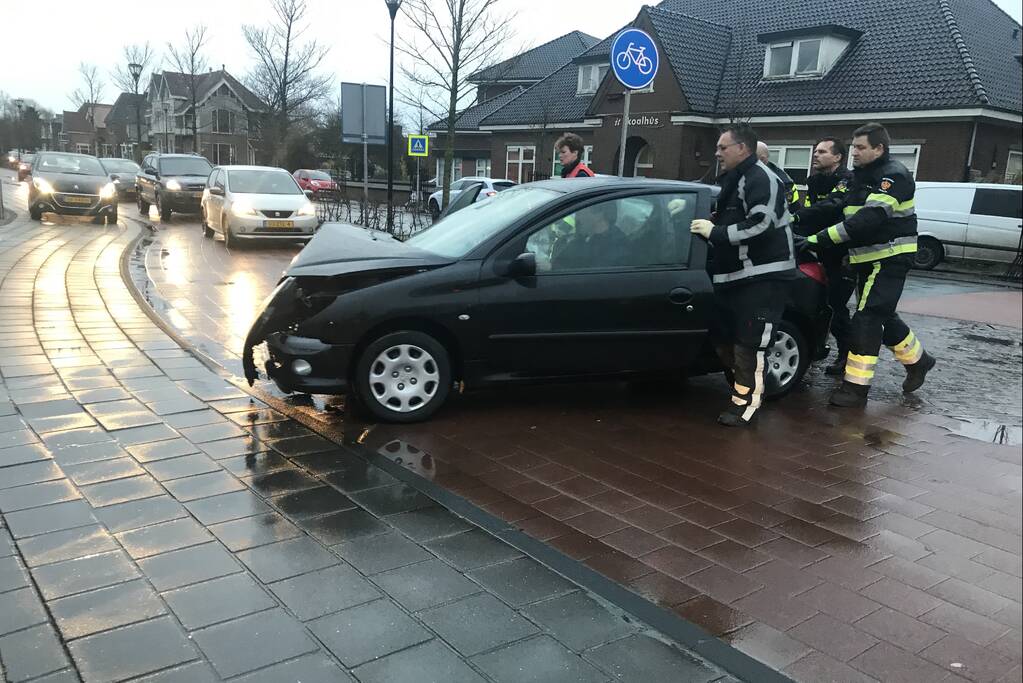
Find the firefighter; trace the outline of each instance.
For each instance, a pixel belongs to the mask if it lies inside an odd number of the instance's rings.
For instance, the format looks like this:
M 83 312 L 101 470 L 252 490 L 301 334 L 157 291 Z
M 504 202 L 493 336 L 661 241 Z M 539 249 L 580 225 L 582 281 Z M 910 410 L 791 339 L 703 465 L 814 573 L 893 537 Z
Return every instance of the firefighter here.
M 854 131 L 852 151 L 854 174 L 853 182 L 834 216 L 842 221 L 805 239 L 810 248 L 825 249 L 840 245 L 848 250 L 849 263 L 857 274 L 858 306 L 851 322 L 849 349 L 842 386 L 830 397 L 830 404 L 841 407 L 865 406 L 882 344 L 887 345 L 907 370 L 902 390 L 908 394 L 921 387 L 928 372 L 935 366 L 935 359 L 925 352 L 920 341 L 896 312 L 908 271 L 912 267 L 917 246 L 917 221 L 914 202 L 915 182 L 904 165 L 890 157 L 890 136 L 880 123 L 868 123 Z
M 807 181 L 807 190 L 804 196 L 804 206 L 795 213 L 792 228 L 795 234 L 806 237 L 831 224 L 820 224 L 819 220 L 829 214 L 827 206 L 841 203 L 852 179 L 852 172 L 846 168 L 846 145 L 835 137 L 826 137 L 817 141 L 814 147 L 812 162 L 812 172 Z M 846 250 L 840 247 L 825 251 L 820 257 L 828 279 L 828 302 L 833 311 L 830 329 L 836 341 L 837 355 L 834 362 L 824 368 L 827 375 L 844 376 L 846 356 L 848 352 L 848 338 L 851 321 L 848 304 L 856 287 L 856 273 L 848 266 Z
M 757 158 L 773 172 L 777 175 L 784 185 L 786 197 L 790 214 L 794 214 L 802 205 L 800 193 L 795 183 L 789 175 L 782 169 L 770 161 L 769 147 L 762 141 L 757 143 Z
M 699 219 L 692 221 L 691 231 L 708 239 L 714 250 L 712 276 L 720 317 L 714 333 L 715 346 L 724 366 L 733 370 L 734 382 L 731 404 L 718 418 L 719 423 L 728 426 L 748 426 L 755 420 L 762 402 L 766 377 L 766 355 L 774 340 L 774 332 L 782 317 L 788 281 L 795 277 L 795 262 L 784 185 L 756 156 L 757 140 L 755 131 L 747 124 L 734 124 L 724 128 L 717 144 L 716 156 L 724 173 L 719 179 L 721 186 L 714 221 Z
M 594 173 L 587 165 L 582 162 L 581 156 L 584 151 L 583 140 L 579 135 L 572 133 L 565 133 L 556 143 L 555 147 L 558 152 L 559 161 L 562 165 L 561 178 L 594 177 Z

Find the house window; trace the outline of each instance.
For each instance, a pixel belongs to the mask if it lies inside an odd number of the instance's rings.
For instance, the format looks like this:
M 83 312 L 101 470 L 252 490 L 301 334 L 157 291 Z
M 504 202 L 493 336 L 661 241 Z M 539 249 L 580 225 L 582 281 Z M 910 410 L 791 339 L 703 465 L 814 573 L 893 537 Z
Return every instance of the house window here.
M 891 158 L 904 164 L 915 179 L 917 171 L 921 147 L 920 145 L 892 145 L 889 151 Z
M 599 64 L 586 64 L 580 66 L 578 71 L 577 94 L 591 94 L 595 93 L 604 76 L 609 68 L 609 65 Z
M 212 112 L 213 128 L 213 133 L 234 133 L 234 111 L 218 109 Z
M 452 164 L 452 171 L 451 182 L 458 180 L 463 176 L 463 160 L 459 157 L 454 157 Z M 444 168 L 444 157 L 439 157 L 436 162 L 436 179 L 438 187 L 442 187 Z
M 91 145 L 86 143 L 76 143 L 76 152 L 80 154 L 91 154 L 92 150 Z
M 535 159 L 535 146 L 508 146 L 506 153 L 506 179 L 519 183 L 528 182 L 533 179 Z
M 214 143 L 211 147 L 211 156 L 210 160 L 213 165 L 228 165 L 234 163 L 234 145 L 219 143 Z
M 648 144 L 641 149 L 637 155 L 634 168 L 634 177 L 649 177 L 654 165 L 654 152 L 653 147 Z
M 1010 151 L 1008 154 L 1005 177 L 1006 182 L 1013 183 L 1021 183 L 1023 180 L 1023 152 L 1017 151 Z
M 797 185 L 804 185 L 809 174 L 813 148 L 809 146 L 769 146 L 770 161 L 784 170 Z
M 491 177 L 492 166 L 490 158 L 484 159 L 476 159 L 476 175 L 482 177 Z
M 765 68 L 764 75 L 768 78 L 784 78 L 806 76 L 817 76 L 823 74 L 822 57 L 824 49 L 824 40 L 820 38 L 809 38 L 801 40 L 782 42 L 769 45 L 765 57 Z

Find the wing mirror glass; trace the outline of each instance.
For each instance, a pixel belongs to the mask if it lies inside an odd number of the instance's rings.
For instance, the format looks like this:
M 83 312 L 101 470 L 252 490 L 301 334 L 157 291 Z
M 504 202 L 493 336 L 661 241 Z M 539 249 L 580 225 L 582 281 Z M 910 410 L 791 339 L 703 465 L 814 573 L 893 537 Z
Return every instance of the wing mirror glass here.
M 535 276 L 537 271 L 537 265 L 535 253 L 530 252 L 526 252 L 521 254 L 509 263 L 506 273 L 510 277 L 526 277 Z

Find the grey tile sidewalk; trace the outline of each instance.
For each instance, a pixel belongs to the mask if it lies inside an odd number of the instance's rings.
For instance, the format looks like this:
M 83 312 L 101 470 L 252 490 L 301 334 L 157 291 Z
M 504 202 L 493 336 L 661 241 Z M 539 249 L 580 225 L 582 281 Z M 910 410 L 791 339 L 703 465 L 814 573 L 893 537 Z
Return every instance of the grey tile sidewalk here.
M 5 247 L 0 259 L 0 479 L 0 680 L 25 681 L 56 673 L 60 680 L 109 681 L 132 680 L 359 681 L 657 680 L 658 672 L 696 672 L 692 680 L 724 680 L 725 674 L 605 608 L 573 584 L 260 402 L 188 359 L 137 305 L 120 278 L 120 255 L 138 228 L 27 224 L 19 220 L 2 229 Z M 624 640 L 643 656 L 622 657 L 611 647 Z

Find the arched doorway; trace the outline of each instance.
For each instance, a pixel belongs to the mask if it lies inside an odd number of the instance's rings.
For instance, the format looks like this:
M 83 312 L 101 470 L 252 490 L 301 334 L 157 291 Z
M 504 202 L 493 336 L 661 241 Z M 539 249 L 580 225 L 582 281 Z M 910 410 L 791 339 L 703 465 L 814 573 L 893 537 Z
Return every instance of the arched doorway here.
M 654 149 L 651 145 L 646 144 L 637 152 L 634 165 L 633 172 L 633 177 L 651 177 L 652 171 L 654 164 Z
M 646 171 L 645 175 L 649 173 L 653 166 L 653 150 L 644 138 L 637 136 L 630 136 L 626 142 L 626 151 L 624 167 L 624 177 L 633 177 L 637 175 L 637 168 L 642 171 Z M 618 169 L 620 147 L 618 152 L 616 152 L 612 172 L 616 174 Z M 644 159 L 649 160 L 640 160 L 640 153 L 647 149 Z M 637 162 L 642 162 L 643 166 L 637 167 Z

